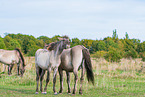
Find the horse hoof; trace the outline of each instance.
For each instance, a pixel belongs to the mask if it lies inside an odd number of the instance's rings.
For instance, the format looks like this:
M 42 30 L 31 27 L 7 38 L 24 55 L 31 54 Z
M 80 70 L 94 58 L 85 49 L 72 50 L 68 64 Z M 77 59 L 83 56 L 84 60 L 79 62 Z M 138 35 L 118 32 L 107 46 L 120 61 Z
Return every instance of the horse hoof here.
M 37 94 L 38 94 L 38 92 L 34 93 Z
M 47 94 L 47 92 L 42 92 L 42 94 Z
M 59 93 L 55 92 L 54 95 L 57 95 Z

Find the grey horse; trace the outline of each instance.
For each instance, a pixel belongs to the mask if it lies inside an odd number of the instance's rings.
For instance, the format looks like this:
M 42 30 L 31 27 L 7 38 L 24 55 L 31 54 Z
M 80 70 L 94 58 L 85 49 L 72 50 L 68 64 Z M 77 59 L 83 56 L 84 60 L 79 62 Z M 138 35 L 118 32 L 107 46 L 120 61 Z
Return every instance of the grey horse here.
M 8 50 L 0 49 L 0 62 L 4 64 L 4 65 L 8 65 L 8 72 L 9 76 L 11 73 L 12 67 L 13 69 L 14 64 L 17 64 L 17 75 L 19 75 L 19 71 L 20 63 L 21 63 L 20 73 L 22 77 L 25 71 L 25 63 L 23 55 L 19 48 L 14 49 L 16 50 Z
M 46 93 L 47 87 L 47 85 L 50 79 L 50 73 L 52 69 L 54 71 L 53 76 L 53 88 L 54 94 L 58 94 L 57 93 L 55 89 L 56 78 L 56 74 L 58 70 L 58 68 L 60 64 L 60 57 L 63 50 L 64 49 L 66 49 L 69 44 L 70 46 L 70 42 L 69 39 L 62 38 L 58 38 L 60 39 L 60 41 L 51 43 L 48 45 L 47 49 L 39 49 L 36 51 L 35 58 L 36 74 L 36 79 L 37 83 L 36 92 L 35 94 L 38 94 L 38 88 L 39 78 L 40 80 L 40 89 L 41 93 L 42 93 L 46 94 L 47 92 Z M 46 84 L 44 90 L 44 91 L 43 93 L 42 86 L 43 76 L 44 76 L 46 69 L 47 71 L 47 75 Z
M 62 52 L 61 57 L 61 63 L 58 70 L 59 70 L 60 80 L 60 89 L 59 93 L 62 93 L 63 89 L 63 70 L 67 71 L 66 72 L 67 77 L 68 89 L 68 93 L 71 93 L 70 86 L 70 76 L 69 72 L 73 72 L 75 79 L 74 77 L 75 82 L 73 92 L 72 94 L 74 95 L 76 92 L 77 83 L 78 79 L 78 70 L 81 69 L 82 69 L 80 81 L 80 85 L 79 94 L 82 94 L 82 82 L 83 84 L 85 69 L 87 72 L 87 77 L 88 81 L 91 81 L 94 86 L 94 75 L 92 70 L 92 66 L 90 56 L 89 50 L 83 46 L 82 45 L 78 45 L 71 48 L 67 49 L 66 49 Z

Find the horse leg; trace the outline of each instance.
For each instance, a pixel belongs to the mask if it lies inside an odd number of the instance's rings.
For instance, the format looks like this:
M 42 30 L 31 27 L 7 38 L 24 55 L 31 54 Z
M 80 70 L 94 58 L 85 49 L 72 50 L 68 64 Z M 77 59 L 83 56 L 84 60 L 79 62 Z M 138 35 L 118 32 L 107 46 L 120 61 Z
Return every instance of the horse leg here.
M 43 93 L 42 86 L 42 82 L 44 77 L 45 71 L 46 70 L 42 70 L 40 77 L 40 89 L 41 93 Z
M 44 94 L 48 93 L 46 92 L 48 83 L 49 83 L 50 77 L 50 75 L 51 69 L 50 67 L 47 71 L 47 73 L 46 84 L 44 90 Z
M 38 67 L 36 67 L 36 82 L 37 80 L 36 92 L 35 94 L 38 94 L 38 90 L 39 80 L 39 72 L 40 68 Z
M 13 74 L 11 72 L 14 65 L 10 65 L 8 66 L 9 68 L 9 74 Z
M 3 67 L 3 72 L 2 73 L 6 72 L 5 71 L 6 66 L 7 65 L 3 64 L 4 68 Z
M 74 86 L 73 93 L 72 93 L 74 96 L 77 89 L 77 85 L 78 77 L 77 70 L 76 68 L 73 72 L 75 77 L 74 80 L 75 81 Z
M 14 65 L 8 65 L 8 75 L 11 75 L 11 70 L 13 66 Z
M 60 81 L 60 89 L 59 93 L 61 94 L 63 90 L 63 73 L 62 69 L 59 68 Z
M 68 94 L 72 93 L 71 92 L 70 85 L 70 76 L 69 72 L 66 72 L 67 78 L 68 90 Z
M 18 63 L 17 65 L 17 75 L 19 76 L 20 75 L 19 72 L 19 67 L 20 67 Z
M 80 81 L 80 85 L 79 94 L 82 94 L 82 86 L 84 78 L 85 70 L 84 66 L 83 64 L 82 69 Z
M 10 72 L 9 66 L 9 64 L 7 70 L 8 68 L 8 76 L 9 74 L 9 70 Z
M 54 68 L 53 79 L 53 87 L 54 95 L 57 95 L 56 89 L 55 89 L 56 77 L 58 69 L 59 68 Z

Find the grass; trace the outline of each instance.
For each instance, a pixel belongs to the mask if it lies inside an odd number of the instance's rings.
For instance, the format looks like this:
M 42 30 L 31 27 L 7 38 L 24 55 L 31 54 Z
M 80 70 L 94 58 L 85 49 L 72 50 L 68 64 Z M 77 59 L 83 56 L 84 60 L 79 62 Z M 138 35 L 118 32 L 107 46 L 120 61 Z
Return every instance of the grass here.
M 85 97 L 91 97 L 89 96 L 96 97 L 105 97 L 110 96 L 129 97 L 141 97 L 145 96 L 145 76 L 143 70 L 145 69 L 141 69 L 141 66 L 145 63 L 138 59 L 132 60 L 122 59 L 120 63 L 113 63 L 107 62 L 103 59 L 92 59 L 93 69 L 95 76 L 95 83 L 94 87 L 91 83 L 88 83 L 85 75 L 85 81 L 84 79 L 83 90 L 83 95 L 79 95 L 78 91 L 79 89 L 79 82 L 78 80 L 77 92 L 75 96 L 80 97 L 84 96 Z M 35 93 L 36 85 L 35 76 L 36 78 L 35 71 L 35 65 L 34 58 L 32 57 L 25 57 L 27 65 L 26 67 L 26 71 L 23 77 L 22 78 L 17 76 L 15 70 L 16 72 L 16 67 L 13 68 L 13 74 L 10 76 L 7 75 L 7 71 L 5 74 L 1 74 L 0 83 L 0 97 L 39 97 L 43 96 L 58 97 L 68 97 L 72 96 L 71 94 L 67 94 L 67 87 L 65 75 L 65 71 L 64 74 L 64 89 L 63 94 L 54 95 L 52 90 L 53 86 L 52 81 L 52 73 L 50 78 L 51 78 L 50 82 L 48 86 L 47 93 L 48 94 L 44 95 L 39 92 L 38 96 Z M 73 89 L 74 81 L 74 77 L 72 73 L 71 75 L 71 89 Z M 57 75 L 57 77 L 56 90 L 59 91 L 59 75 Z M 0 73 L 3 69 L 1 68 L 4 66 L 0 65 Z M 44 87 L 45 85 L 45 79 L 44 77 L 43 86 Z M 137 71 L 142 70 L 141 73 Z M 80 76 L 80 71 L 79 74 Z

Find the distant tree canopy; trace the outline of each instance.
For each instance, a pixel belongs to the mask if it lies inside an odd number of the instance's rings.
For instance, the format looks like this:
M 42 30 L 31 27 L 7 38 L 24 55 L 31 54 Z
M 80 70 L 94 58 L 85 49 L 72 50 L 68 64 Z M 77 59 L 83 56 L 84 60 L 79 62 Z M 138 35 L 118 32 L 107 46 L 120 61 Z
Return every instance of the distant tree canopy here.
M 140 40 L 138 39 L 129 39 L 129 36 L 127 32 L 125 34 L 125 38 L 123 39 L 119 39 L 117 33 L 117 29 L 113 30 L 113 34 L 112 37 L 105 37 L 105 38 L 101 40 L 97 40 L 85 39 L 79 40 L 78 38 L 74 38 L 70 39 L 71 43 L 71 47 L 78 45 L 82 45 L 88 48 L 89 49 L 92 56 L 95 57 L 99 58 L 100 57 L 104 57 L 106 60 L 111 61 L 119 62 L 120 59 L 124 57 L 125 58 L 143 58 L 141 59 L 145 60 L 145 42 L 140 42 Z M 55 37 L 50 38 L 46 36 L 42 36 L 35 38 L 34 36 L 30 35 L 16 34 L 12 34 L 6 33 L 4 38 L 0 37 L 0 49 L 6 49 L 11 50 L 16 48 L 16 47 L 20 48 L 25 55 L 30 56 L 34 56 L 37 49 L 42 48 L 43 48 L 45 44 L 49 44 L 49 43 L 58 41 L 58 37 L 62 37 L 58 35 L 53 36 Z
M 0 49 L 6 49 L 6 46 L 2 38 L 0 36 Z

